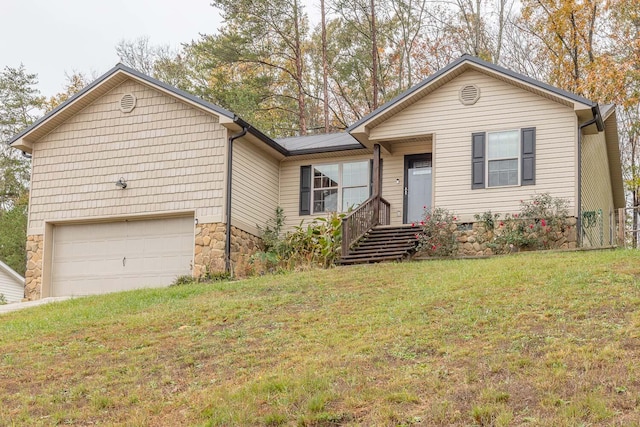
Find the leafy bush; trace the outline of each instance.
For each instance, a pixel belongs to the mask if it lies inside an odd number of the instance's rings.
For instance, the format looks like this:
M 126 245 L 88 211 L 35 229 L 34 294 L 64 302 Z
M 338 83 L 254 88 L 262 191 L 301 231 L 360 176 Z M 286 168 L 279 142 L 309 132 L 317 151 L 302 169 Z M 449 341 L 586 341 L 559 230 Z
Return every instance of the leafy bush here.
M 328 217 L 322 217 L 316 218 L 310 223 L 305 226 L 303 221 L 293 231 L 282 235 L 282 230 L 285 219 L 282 209 L 277 207 L 275 218 L 267 222 L 265 227 L 261 228 L 264 245 L 264 251 L 258 252 L 251 257 L 250 262 L 256 270 L 274 272 L 281 269 L 291 269 L 296 267 L 317 265 L 326 268 L 334 264 L 340 254 L 341 242 L 341 225 L 344 214 L 333 213 Z
M 258 226 L 264 246 L 264 249 L 252 255 L 249 260 L 250 264 L 255 267 L 259 266 L 259 270 L 273 271 L 278 268 L 282 262 L 286 257 L 289 250 L 287 243 L 282 237 L 281 233 L 285 222 L 285 218 L 282 207 L 278 206 L 275 212 L 275 217 L 268 220 L 263 228 Z
M 261 234 L 261 236 L 264 246 L 264 252 L 282 253 L 286 251 L 286 246 L 284 242 L 281 238 L 281 232 L 285 222 L 285 218 L 283 210 L 279 205 L 275 212 L 275 217 L 268 220 L 263 228 L 259 226 L 257 227 Z
M 562 239 L 564 231 L 567 229 L 568 203 L 565 199 L 551 197 L 548 193 L 533 196 L 530 201 L 520 201 L 521 208 L 519 213 L 505 215 L 504 219 L 500 221 L 500 214 L 493 214 L 489 211 L 474 217 L 484 224 L 489 240 L 487 244 L 495 253 L 507 253 L 524 248 L 529 249 L 547 249 L 555 247 L 557 242 Z
M 440 256 L 444 257 L 456 255 L 458 247 L 454 232 L 458 229 L 455 221 L 458 219 L 452 213 L 445 209 L 441 208 L 432 208 L 434 209 L 425 208 L 423 219 L 420 223 L 421 230 L 416 236 L 418 240 L 418 251 L 430 256 Z
M 496 224 L 501 214 L 495 214 L 490 211 L 487 211 L 480 215 L 476 214 L 474 216 L 475 220 L 479 222 L 484 225 L 485 229 L 489 231 L 494 230 Z
M 289 266 L 306 265 L 319 265 L 326 268 L 334 264 L 340 255 L 342 230 L 341 231 L 342 218 L 344 218 L 344 214 L 333 213 L 327 218 L 322 217 L 314 219 L 311 223 L 304 227 L 302 222 L 292 233 L 288 233 L 285 239 L 289 249 L 288 258 Z
M 6 298 L 4 294 L 0 293 L 0 305 L 6 305 L 7 303 L 7 302 Z

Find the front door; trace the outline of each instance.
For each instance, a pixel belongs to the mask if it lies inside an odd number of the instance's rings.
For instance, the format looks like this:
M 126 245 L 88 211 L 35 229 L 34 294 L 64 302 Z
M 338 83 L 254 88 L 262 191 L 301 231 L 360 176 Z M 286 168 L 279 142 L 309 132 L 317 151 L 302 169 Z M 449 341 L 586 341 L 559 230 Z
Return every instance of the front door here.
M 430 152 L 425 154 L 413 155 L 405 156 L 404 169 L 404 223 L 418 222 L 422 219 L 425 207 L 430 209 L 432 200 L 432 156 Z

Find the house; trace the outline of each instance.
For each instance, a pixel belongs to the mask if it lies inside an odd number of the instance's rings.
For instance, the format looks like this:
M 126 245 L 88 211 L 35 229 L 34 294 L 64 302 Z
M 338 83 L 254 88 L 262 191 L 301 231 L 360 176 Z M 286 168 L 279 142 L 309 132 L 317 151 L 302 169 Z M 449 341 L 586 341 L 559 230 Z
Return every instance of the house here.
M 22 301 L 24 294 L 24 289 L 25 279 L 7 265 L 0 260 L 0 295 L 3 295 L 5 302 L 9 303 Z
M 342 133 L 273 140 L 234 114 L 120 64 L 11 140 L 12 146 L 33 156 L 27 251 L 32 254 L 25 294 L 29 300 L 47 296 L 88 294 L 150 286 L 165 286 L 179 276 L 231 269 L 240 270 L 260 244 L 259 230 L 281 205 L 289 228 L 332 211 L 370 209 L 368 227 L 375 223 L 404 224 L 419 219 L 425 206 L 440 206 L 455 212 L 463 223 L 473 221 L 473 215 L 490 210 L 497 213 L 518 212 L 520 200 L 542 193 L 566 199 L 578 225 L 586 211 L 596 216 L 599 233 L 578 233 L 571 244 L 602 245 L 613 243 L 613 210 L 625 205 L 614 106 L 599 104 L 465 54 L 443 69 L 356 122 Z M 350 230 L 347 242 L 363 230 Z

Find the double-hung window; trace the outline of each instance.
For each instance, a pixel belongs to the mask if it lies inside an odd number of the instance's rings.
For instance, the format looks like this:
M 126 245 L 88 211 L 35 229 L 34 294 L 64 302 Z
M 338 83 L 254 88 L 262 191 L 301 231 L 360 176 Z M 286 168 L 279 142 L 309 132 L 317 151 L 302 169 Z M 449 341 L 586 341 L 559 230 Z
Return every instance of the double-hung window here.
M 370 176 L 369 167 L 369 160 L 350 162 L 334 164 L 312 165 L 312 199 L 311 204 L 313 214 L 328 212 L 341 212 L 346 211 L 357 206 L 369 197 Z
M 472 134 L 472 157 L 471 161 L 472 171 L 472 189 L 478 189 L 495 187 L 535 185 L 535 174 L 536 164 L 535 160 L 536 130 L 534 127 L 494 132 L 477 132 Z
M 519 184 L 520 137 L 520 130 L 511 130 L 513 131 L 495 132 L 488 133 L 487 156 L 487 175 L 489 187 L 506 186 L 514 186 Z

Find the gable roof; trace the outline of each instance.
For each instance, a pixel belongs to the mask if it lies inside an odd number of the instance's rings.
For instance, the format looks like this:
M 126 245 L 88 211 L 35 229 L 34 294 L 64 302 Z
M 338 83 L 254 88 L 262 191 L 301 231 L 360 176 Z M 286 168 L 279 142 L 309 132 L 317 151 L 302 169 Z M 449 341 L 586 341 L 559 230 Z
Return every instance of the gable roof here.
M 469 69 L 474 69 L 545 97 L 564 104 L 573 106 L 575 110 L 597 108 L 597 103 L 575 94 L 563 90 L 473 56 L 466 54 L 433 74 L 421 82 L 405 91 L 362 118 L 347 128 L 346 132 L 361 132 L 363 126 L 374 126 L 382 121 L 421 99 L 425 96 Z
M 227 110 L 184 91 L 153 78 L 120 63 L 114 67 L 28 127 L 9 140 L 8 144 L 24 151 L 30 152 L 32 143 L 48 133 L 95 100 L 122 83 L 127 79 L 131 79 L 147 85 L 173 96 L 207 113 L 219 116 L 221 124 L 234 123 L 241 127 L 247 127 L 247 131 L 263 142 L 283 155 L 288 155 L 287 151 L 273 140 L 249 124 L 233 113 Z
M 21 285 L 25 284 L 24 283 L 24 278 L 21 276 L 7 265 L 4 262 L 0 261 L 0 271 L 4 272 L 17 283 Z

